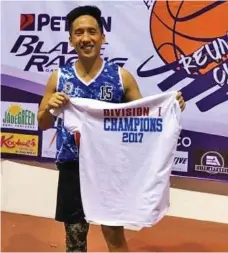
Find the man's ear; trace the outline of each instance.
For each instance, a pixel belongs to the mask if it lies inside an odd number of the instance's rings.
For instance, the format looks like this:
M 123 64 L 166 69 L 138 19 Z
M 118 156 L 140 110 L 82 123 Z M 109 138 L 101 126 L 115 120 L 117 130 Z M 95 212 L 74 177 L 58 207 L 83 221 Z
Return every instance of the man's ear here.
M 105 34 L 102 34 L 102 44 L 105 44 L 106 43 L 106 39 Z
M 71 36 L 69 36 L 69 42 L 71 47 L 73 47 L 72 40 Z

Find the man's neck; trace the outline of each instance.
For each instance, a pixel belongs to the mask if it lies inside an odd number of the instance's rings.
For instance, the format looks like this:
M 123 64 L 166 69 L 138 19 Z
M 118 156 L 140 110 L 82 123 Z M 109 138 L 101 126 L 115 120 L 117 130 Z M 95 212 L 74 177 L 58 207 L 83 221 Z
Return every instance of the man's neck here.
M 90 60 L 84 59 L 79 59 L 76 63 L 76 68 L 78 73 L 83 76 L 88 75 L 96 75 L 96 73 L 100 70 L 103 63 L 103 59 L 100 57 L 99 57 L 95 60 L 88 59 Z

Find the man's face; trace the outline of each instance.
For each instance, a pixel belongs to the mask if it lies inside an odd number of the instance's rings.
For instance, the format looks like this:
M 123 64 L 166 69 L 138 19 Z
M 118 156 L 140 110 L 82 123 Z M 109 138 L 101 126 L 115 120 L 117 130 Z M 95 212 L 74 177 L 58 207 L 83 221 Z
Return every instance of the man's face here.
M 71 46 L 74 47 L 77 53 L 80 58 L 90 58 L 92 59 L 97 57 L 100 55 L 100 51 L 101 47 L 104 42 L 104 36 L 101 32 L 99 28 L 98 24 L 95 18 L 92 17 L 87 15 L 83 15 L 76 19 L 72 24 L 72 29 L 70 39 Z

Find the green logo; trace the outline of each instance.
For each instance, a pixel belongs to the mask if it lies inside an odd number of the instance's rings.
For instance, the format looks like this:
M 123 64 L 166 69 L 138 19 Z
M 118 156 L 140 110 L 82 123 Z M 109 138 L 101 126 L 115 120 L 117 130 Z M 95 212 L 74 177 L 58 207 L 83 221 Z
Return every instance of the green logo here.
M 35 113 L 29 110 L 25 109 L 23 109 L 20 105 L 14 104 L 12 104 L 5 112 L 3 120 L 3 127 L 15 127 L 20 128 L 33 129 L 35 126 L 36 121 L 35 123 L 36 118 Z

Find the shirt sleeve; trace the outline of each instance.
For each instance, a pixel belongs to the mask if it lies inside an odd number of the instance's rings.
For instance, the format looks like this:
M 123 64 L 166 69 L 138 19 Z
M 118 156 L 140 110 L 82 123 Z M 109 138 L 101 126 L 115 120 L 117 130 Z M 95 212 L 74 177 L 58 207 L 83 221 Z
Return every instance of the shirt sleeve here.
M 63 119 L 64 128 L 68 130 L 70 133 L 80 132 L 82 125 L 84 115 L 83 113 L 77 105 L 77 100 L 71 99 L 66 105 L 59 109 L 52 109 L 51 108 L 50 113 L 55 116 Z

